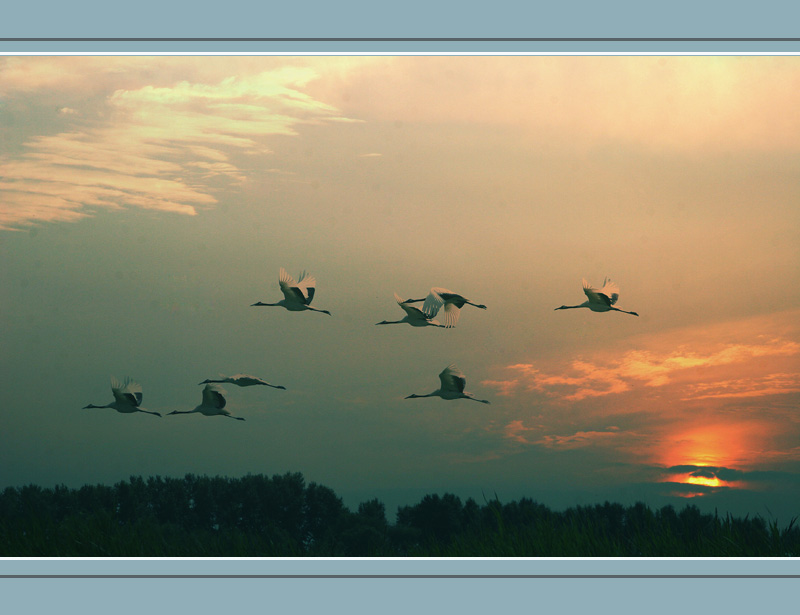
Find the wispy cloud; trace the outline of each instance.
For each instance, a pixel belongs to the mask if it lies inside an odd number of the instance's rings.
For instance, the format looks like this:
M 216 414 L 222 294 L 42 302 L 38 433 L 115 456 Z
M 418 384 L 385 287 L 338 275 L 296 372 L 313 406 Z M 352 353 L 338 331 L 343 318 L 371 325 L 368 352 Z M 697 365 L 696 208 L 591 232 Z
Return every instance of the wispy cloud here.
M 702 399 L 712 397 L 725 397 L 771 395 L 800 391 L 800 377 L 793 373 L 782 372 L 754 374 L 735 379 L 725 378 L 718 369 L 725 366 L 752 365 L 753 359 L 796 357 L 800 352 L 800 344 L 790 339 L 775 338 L 759 343 L 742 343 L 726 344 L 719 348 L 694 350 L 684 347 L 669 351 L 642 349 L 627 350 L 620 358 L 603 356 L 573 359 L 556 373 L 545 366 L 539 367 L 531 363 L 508 364 L 507 369 L 516 375 L 510 379 L 486 380 L 481 384 L 496 388 L 501 395 L 512 396 L 519 392 L 538 391 L 548 396 L 568 401 L 579 401 L 586 398 L 625 393 L 641 387 L 657 388 L 680 382 L 685 384 L 682 399 Z
M 272 135 L 296 135 L 297 125 L 337 120 L 337 109 L 306 94 L 302 89 L 318 75 L 310 68 L 287 67 L 247 76 L 230 77 L 214 83 L 179 82 L 167 87 L 146 86 L 115 90 L 106 97 L 100 113 L 88 119 L 73 107 L 61 107 L 58 112 L 65 121 L 76 118 L 71 129 L 51 135 L 42 135 L 27 139 L 22 155 L 0 157 L 0 191 L 5 205 L 0 214 L 0 228 L 15 228 L 38 221 L 72 221 L 91 214 L 94 208 L 138 207 L 189 215 L 216 203 L 214 181 L 243 182 L 247 177 L 231 158 L 235 154 L 267 155 L 271 152 L 262 140 Z M 46 84 L 57 77 L 45 72 L 38 75 Z
M 687 386 L 687 396 L 683 400 L 696 399 L 694 400 L 710 399 L 755 397 L 800 392 L 800 373 L 773 373 L 765 376 L 733 379 L 713 382 L 691 384 Z

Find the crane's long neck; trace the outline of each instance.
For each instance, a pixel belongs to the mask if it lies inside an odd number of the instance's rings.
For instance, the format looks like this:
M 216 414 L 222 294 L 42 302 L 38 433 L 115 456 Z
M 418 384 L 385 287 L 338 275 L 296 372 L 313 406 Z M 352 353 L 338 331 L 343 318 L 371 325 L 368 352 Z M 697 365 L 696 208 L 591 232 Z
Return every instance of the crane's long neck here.
M 280 303 L 270 303 L 259 302 L 252 304 L 251 307 L 254 306 L 282 306 L 282 304 Z
M 401 324 L 405 321 L 404 320 L 392 321 L 387 321 L 385 320 L 375 324 L 378 325 L 397 324 Z
M 232 419 L 244 421 L 245 419 L 241 417 L 236 417 L 228 414 L 224 414 L 221 416 L 225 416 Z
M 86 406 L 85 405 L 84 409 L 93 409 L 110 408 L 113 406 L 109 405 L 100 406 L 96 405 L 90 404 Z
M 476 304 L 469 301 L 466 301 L 466 303 L 475 307 L 478 308 L 486 310 L 487 309 L 485 305 L 481 304 Z
M 423 299 L 408 299 L 402 302 L 403 303 L 414 303 L 423 302 L 425 301 L 424 297 Z
M 568 309 L 573 309 L 587 307 L 588 309 L 588 302 L 587 304 L 586 302 L 579 305 L 569 306 L 561 306 L 557 308 L 555 308 L 555 310 Z
M 181 414 L 186 414 L 198 412 L 198 408 L 196 408 L 190 411 L 175 411 L 168 413 L 168 415 Z
M 486 404 L 487 404 L 491 403 L 487 400 L 478 399 L 473 397 L 469 394 L 463 394 L 463 397 L 474 401 Z
M 163 416 L 159 413 L 154 411 L 150 411 L 139 408 L 137 410 L 140 412 L 147 413 L 161 417 Z
M 415 398 L 423 398 L 435 396 L 438 392 L 438 391 L 428 394 L 412 394 L 406 397 L 406 399 Z

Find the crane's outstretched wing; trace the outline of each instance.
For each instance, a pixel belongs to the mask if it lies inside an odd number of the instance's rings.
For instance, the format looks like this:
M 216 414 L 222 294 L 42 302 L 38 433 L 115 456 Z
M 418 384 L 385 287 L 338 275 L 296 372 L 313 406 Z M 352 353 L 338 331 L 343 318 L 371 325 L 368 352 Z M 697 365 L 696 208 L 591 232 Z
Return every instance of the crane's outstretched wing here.
M 445 302 L 445 301 L 438 292 L 441 291 L 448 293 L 445 289 L 437 288 L 432 288 L 425 300 L 423 304 L 422 309 L 429 318 L 435 317 Z
M 245 374 L 240 373 L 229 377 L 229 380 L 234 384 L 241 386 L 249 386 L 257 384 L 266 384 L 266 382 L 259 378 Z
M 282 267 L 279 274 L 279 285 L 286 301 L 300 303 L 305 303 L 305 297 L 297 286 L 297 283 L 291 275 Z
M 466 383 L 466 379 L 463 373 L 453 364 L 444 369 L 439 375 L 442 391 L 446 390 L 463 393 Z
M 431 292 L 435 292 L 443 302 L 455 305 L 459 309 L 463 307 L 467 303 L 467 299 L 463 296 L 443 288 L 434 287 Z
M 467 300 L 462 296 L 447 289 L 438 287 L 433 287 L 426 298 L 422 308 L 430 318 L 433 318 L 444 305 L 444 316 L 443 321 L 445 327 L 450 328 L 456 325 L 460 316 L 460 309 L 466 304 Z
M 447 302 L 444 306 L 444 319 L 443 317 L 444 326 L 450 328 L 454 327 L 457 323 L 459 319 L 460 315 L 460 307 L 454 303 Z
M 224 408 L 226 404 L 226 400 L 224 396 L 225 390 L 214 384 L 207 384 L 204 388 L 202 394 L 203 405 L 215 407 L 220 409 Z
M 304 302 L 307 306 L 312 302 L 315 291 L 316 281 L 313 276 L 308 275 L 306 271 L 303 271 L 299 277 L 297 287 L 300 290 L 304 297 Z
M 297 282 L 284 268 L 280 268 L 279 282 L 280 288 L 286 300 L 307 305 L 311 303 L 314 295 L 316 281 L 314 277 L 308 275 L 304 270 L 300 275 Z
M 115 398 L 118 402 L 128 404 L 137 407 L 141 404 L 143 398 L 142 389 L 140 384 L 127 377 L 124 383 L 120 383 L 113 375 L 111 381 L 112 392 Z
M 404 300 L 395 291 L 394 296 L 399 306 L 405 311 L 409 318 L 416 320 L 426 321 L 430 319 L 426 313 L 421 309 L 410 304 L 404 303 Z
M 604 284 L 603 289 L 598 289 L 591 287 L 587 281 L 583 278 L 583 290 L 590 302 L 601 305 L 612 306 L 612 298 L 605 294 L 607 284 Z
M 609 298 L 610 305 L 615 305 L 619 297 L 619 289 L 617 285 L 610 280 L 611 279 L 605 278 L 603 286 L 600 290 L 599 293 L 604 295 Z

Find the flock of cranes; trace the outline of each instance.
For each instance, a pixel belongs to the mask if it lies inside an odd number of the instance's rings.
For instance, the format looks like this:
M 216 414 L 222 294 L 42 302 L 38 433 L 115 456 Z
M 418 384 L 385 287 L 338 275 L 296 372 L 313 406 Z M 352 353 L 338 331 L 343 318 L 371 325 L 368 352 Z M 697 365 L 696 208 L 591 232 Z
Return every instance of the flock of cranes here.
M 244 387 L 258 385 L 263 385 L 286 390 L 283 386 L 270 384 L 265 381 L 255 377 L 243 374 L 238 374 L 230 377 L 223 377 L 217 380 L 208 379 L 200 383 L 206 385 L 202 392 L 202 403 L 190 411 L 173 411 L 168 415 L 198 413 L 208 416 L 225 416 L 239 420 L 245 420 L 244 418 L 232 416 L 226 408 L 225 390 L 216 383 L 225 382 Z M 112 375 L 111 380 L 112 393 L 115 399 L 112 403 L 102 406 L 89 404 L 83 409 L 98 408 L 111 408 L 121 413 L 129 413 L 142 412 L 162 417 L 160 413 L 146 410 L 140 406 L 143 397 L 141 385 L 127 378 L 122 384 Z
M 403 300 L 397 293 L 393 294 L 398 305 L 406 314 L 402 319 L 394 321 L 381 321 L 375 325 L 398 324 L 408 324 L 415 327 L 432 326 L 446 328 L 455 327 L 459 319 L 461 310 L 466 304 L 481 309 L 487 309 L 485 305 L 473 303 L 461 295 L 440 287 L 433 287 L 425 298 Z M 237 374 L 233 376 L 205 380 L 199 384 L 205 384 L 202 394 L 202 403 L 190 411 L 173 411 L 168 415 L 197 413 L 207 416 L 223 416 L 237 420 L 246 419 L 231 415 L 226 406 L 225 391 L 218 384 L 227 383 L 242 387 L 247 387 L 260 385 L 285 390 L 284 386 L 271 384 L 259 378 L 244 374 Z M 303 271 L 296 280 L 281 267 L 279 274 L 279 285 L 284 298 L 276 303 L 257 302 L 251 306 L 269 306 L 282 307 L 290 311 L 312 311 L 331 315 L 330 311 L 310 307 L 315 293 L 316 279 Z M 637 316 L 637 312 L 621 310 L 615 306 L 619 297 L 619 287 L 606 277 L 602 287 L 593 289 L 584 278 L 582 287 L 588 300 L 578 305 L 570 306 L 562 305 L 554 310 L 587 308 L 594 312 L 616 311 Z M 102 406 L 90 404 L 83 408 L 110 408 L 122 413 L 142 412 L 162 417 L 160 413 L 147 410 L 140 406 L 143 398 L 141 385 L 129 379 L 122 383 L 112 376 L 111 387 L 115 401 Z M 440 387 L 429 394 L 411 394 L 404 399 L 436 397 L 447 400 L 466 399 L 488 404 L 488 400 L 477 399 L 471 393 L 465 392 L 466 379 L 464 374 L 452 363 L 439 374 Z M 444 308 L 443 325 L 434 318 Z M 415 303 L 423 303 L 421 308 L 411 304 Z

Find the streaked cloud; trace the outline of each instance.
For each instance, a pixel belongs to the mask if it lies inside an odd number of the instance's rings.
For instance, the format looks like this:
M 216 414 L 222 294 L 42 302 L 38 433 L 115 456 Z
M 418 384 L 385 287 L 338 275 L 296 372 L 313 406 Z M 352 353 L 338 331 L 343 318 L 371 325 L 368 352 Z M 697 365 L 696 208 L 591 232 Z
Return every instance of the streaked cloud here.
M 785 337 L 730 343 L 711 343 L 699 348 L 680 342 L 679 332 L 676 337 L 644 341 L 645 344 L 655 344 L 655 348 L 642 347 L 628 350 L 618 356 L 613 353 L 604 353 L 588 358 L 576 358 L 560 365 L 521 363 L 508 365 L 506 369 L 513 374 L 512 378 L 482 381 L 483 385 L 493 387 L 502 395 L 511 396 L 522 393 L 538 392 L 553 398 L 574 402 L 588 398 L 620 394 L 643 388 L 659 388 L 681 383 L 681 400 L 702 399 L 714 397 L 750 397 L 800 392 L 800 376 L 785 369 L 796 362 L 800 351 L 800 343 Z M 741 366 L 747 366 L 747 373 L 735 378 L 728 377 Z M 673 350 L 664 350 L 663 346 L 673 346 Z M 731 327 L 742 327 L 742 323 L 735 323 Z M 722 371 L 726 367 L 732 368 L 727 372 Z
M 800 392 L 800 373 L 773 373 L 761 377 L 739 378 L 714 382 L 690 384 L 687 388 L 688 396 L 682 399 L 687 400 L 691 399 L 700 400 L 704 399 L 737 398 L 755 397 Z
M 35 136 L 25 141 L 22 154 L 0 158 L 0 191 L 5 205 L 0 213 L 0 228 L 10 229 L 41 221 L 75 221 L 99 208 L 137 207 L 189 215 L 216 203 L 217 180 L 228 186 L 246 181 L 246 175 L 233 160 L 235 154 L 267 155 L 272 153 L 263 140 L 272 135 L 296 135 L 297 125 L 338 120 L 337 109 L 304 93 L 303 88 L 319 75 L 309 67 L 285 67 L 250 75 L 226 78 L 214 83 L 193 83 L 182 81 L 169 86 L 143 86 L 132 89 L 117 89 L 105 96 L 99 110 L 89 119 L 74 107 L 60 107 L 57 114 L 67 121 L 74 117 L 74 125 L 55 134 Z M 38 70 L 33 81 L 51 83 L 51 78 Z M 9 71 L 18 88 L 24 81 L 24 75 Z

